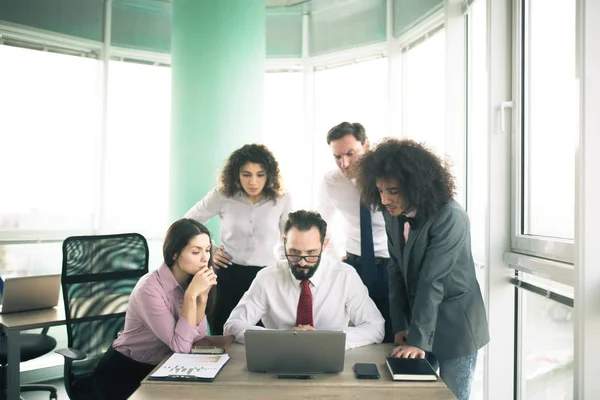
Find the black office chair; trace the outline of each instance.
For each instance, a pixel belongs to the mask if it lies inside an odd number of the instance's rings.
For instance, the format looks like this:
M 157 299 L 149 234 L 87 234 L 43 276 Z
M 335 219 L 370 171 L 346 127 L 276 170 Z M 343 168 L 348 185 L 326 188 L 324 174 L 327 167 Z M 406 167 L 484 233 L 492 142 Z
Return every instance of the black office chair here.
M 91 376 L 99 360 L 124 326 L 125 314 L 130 294 L 140 277 L 148 272 L 148 258 L 149 252 L 146 239 L 141 234 L 132 233 L 124 234 L 70 237 L 63 242 L 62 288 L 64 300 L 68 341 L 69 348 L 55 351 L 65 357 L 64 374 L 65 388 L 70 399 L 93 399 L 93 390 Z
M 27 361 L 42 356 L 51 351 L 56 347 L 57 343 L 55 339 L 47 334 L 49 328 L 47 327 L 39 334 L 20 334 L 20 353 L 21 361 Z M 7 383 L 6 379 L 7 371 L 7 349 L 6 336 L 1 334 L 0 339 L 0 398 L 6 398 L 7 394 Z M 57 399 L 57 388 L 51 385 L 33 384 L 28 385 L 20 385 L 20 392 L 39 391 L 50 391 L 49 399 Z

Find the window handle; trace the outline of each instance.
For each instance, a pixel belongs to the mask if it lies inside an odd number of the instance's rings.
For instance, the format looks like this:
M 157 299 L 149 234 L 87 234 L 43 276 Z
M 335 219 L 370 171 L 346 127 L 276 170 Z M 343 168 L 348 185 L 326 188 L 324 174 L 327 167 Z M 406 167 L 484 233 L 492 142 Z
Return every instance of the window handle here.
M 508 108 L 512 109 L 514 106 L 514 101 L 510 100 L 512 101 L 503 101 L 501 104 L 501 132 L 505 134 L 505 110 Z

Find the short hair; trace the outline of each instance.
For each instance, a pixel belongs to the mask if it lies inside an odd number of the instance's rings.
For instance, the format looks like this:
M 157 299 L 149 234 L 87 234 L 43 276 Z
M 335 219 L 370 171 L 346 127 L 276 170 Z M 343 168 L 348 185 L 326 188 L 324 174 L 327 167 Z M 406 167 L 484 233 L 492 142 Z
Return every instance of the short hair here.
M 262 165 L 266 172 L 267 180 L 263 189 L 264 195 L 267 199 L 275 200 L 283 195 L 282 180 L 278 163 L 271 151 L 265 146 L 261 144 L 247 144 L 231 153 L 224 166 L 219 177 L 219 190 L 227 197 L 232 197 L 241 187 L 239 179 L 240 169 L 248 163 L 253 163 Z
M 320 235 L 321 244 L 323 244 L 327 233 L 327 223 L 317 211 L 300 210 L 288 213 L 288 218 L 284 226 L 284 236 L 294 227 L 300 231 L 304 232 L 308 231 L 314 227 L 318 228 Z
M 343 122 L 330 129 L 327 135 L 327 143 L 329 146 L 331 142 L 342 138 L 348 135 L 352 135 L 356 140 L 360 141 L 363 146 L 367 138 L 364 126 L 359 123 L 355 123 Z
M 382 209 L 381 197 L 376 185 L 377 179 L 392 179 L 398 182 L 400 193 L 409 206 L 415 208 L 420 215 L 431 216 L 454 196 L 456 185 L 449 165 L 423 144 L 409 139 L 386 138 L 359 159 L 355 165 L 357 172 L 357 186 L 361 194 L 361 201 L 375 209 Z
M 172 270 L 175 256 L 179 254 L 187 246 L 191 239 L 201 234 L 207 234 L 210 243 L 212 243 L 210 232 L 203 224 L 195 220 L 187 218 L 181 218 L 173 223 L 169 228 L 166 234 L 163 244 L 163 259 L 165 264 Z M 216 286 L 213 286 L 209 292 L 207 303 L 206 314 L 210 314 L 214 309 L 216 301 Z M 209 267 L 213 265 L 212 252 L 208 262 Z

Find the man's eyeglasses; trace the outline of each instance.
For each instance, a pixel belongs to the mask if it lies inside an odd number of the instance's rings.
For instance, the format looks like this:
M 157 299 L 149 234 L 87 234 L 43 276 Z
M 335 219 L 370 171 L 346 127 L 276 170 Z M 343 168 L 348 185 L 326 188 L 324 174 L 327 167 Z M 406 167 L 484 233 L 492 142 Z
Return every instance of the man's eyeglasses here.
M 316 263 L 320 260 L 322 253 L 323 249 L 321 245 L 321 252 L 317 255 L 308 255 L 304 256 L 293 254 L 288 254 L 287 252 L 287 248 L 285 248 L 285 255 L 288 261 L 294 263 L 298 263 L 303 259 L 309 264 Z M 284 248 L 287 244 L 287 240 L 284 239 Z
M 304 255 L 306 256 L 287 254 L 286 252 L 286 257 L 290 262 L 294 263 L 298 263 L 303 259 L 308 263 L 310 264 L 318 262 L 321 257 L 321 254 L 317 255 Z

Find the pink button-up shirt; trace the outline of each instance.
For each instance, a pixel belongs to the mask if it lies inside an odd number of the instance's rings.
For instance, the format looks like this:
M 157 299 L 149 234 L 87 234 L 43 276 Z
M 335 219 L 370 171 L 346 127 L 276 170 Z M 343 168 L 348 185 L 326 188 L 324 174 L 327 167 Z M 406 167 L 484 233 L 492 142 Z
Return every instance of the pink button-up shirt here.
M 404 224 L 403 231 L 404 238 L 406 244 L 408 241 L 408 239 L 411 229 L 409 222 L 405 222 Z M 413 218 L 416 216 L 417 211 L 416 210 L 412 210 L 404 214 L 406 217 Z
M 166 356 L 174 352 L 183 353 L 190 353 L 193 343 L 203 338 L 207 333 L 206 317 L 195 328 L 181 315 L 184 297 L 184 291 L 178 283 L 169 268 L 164 263 L 158 270 L 148 273 L 140 279 L 131 294 L 126 314 L 124 329 L 113 343 L 113 349 L 139 362 L 156 365 Z

